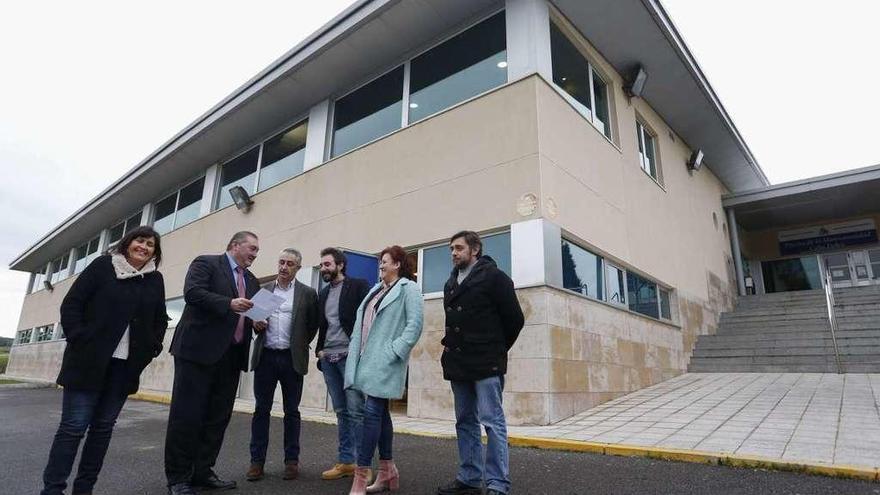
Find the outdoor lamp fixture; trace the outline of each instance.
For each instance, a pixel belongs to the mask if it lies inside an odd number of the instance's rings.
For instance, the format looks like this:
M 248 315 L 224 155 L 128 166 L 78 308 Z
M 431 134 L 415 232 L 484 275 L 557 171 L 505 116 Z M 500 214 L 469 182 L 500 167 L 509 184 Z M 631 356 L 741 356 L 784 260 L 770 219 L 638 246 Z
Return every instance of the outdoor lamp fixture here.
M 235 186 L 228 191 L 231 196 L 234 203 L 238 209 L 244 212 L 248 211 L 253 203 L 247 191 L 241 186 Z
M 624 89 L 626 93 L 629 97 L 641 97 L 644 90 L 644 88 L 648 75 L 643 66 L 639 65 L 634 70 L 630 80 Z
M 48 280 L 44 280 L 43 283 L 45 289 L 51 292 L 52 291 L 54 290 L 54 287 L 52 283 Z
M 694 151 L 688 160 L 687 163 L 688 170 L 695 172 L 701 169 L 704 154 L 702 149 L 698 149 Z

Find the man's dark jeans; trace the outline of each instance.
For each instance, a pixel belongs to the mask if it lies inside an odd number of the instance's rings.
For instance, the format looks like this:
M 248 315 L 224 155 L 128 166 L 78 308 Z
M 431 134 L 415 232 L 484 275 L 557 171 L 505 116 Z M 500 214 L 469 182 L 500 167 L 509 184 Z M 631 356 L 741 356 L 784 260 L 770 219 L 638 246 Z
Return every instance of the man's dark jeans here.
M 101 390 L 80 390 L 66 387 L 63 392 L 63 398 L 61 420 L 50 451 L 48 462 L 43 474 L 44 486 L 41 495 L 55 495 L 63 493 L 76 456 L 81 439 L 88 433 L 82 453 L 76 478 L 73 485 L 73 494 L 90 493 L 96 481 L 109 445 L 116 420 L 127 398 L 126 389 L 126 361 L 112 358 Z
M 269 439 L 270 414 L 274 400 L 276 384 L 281 383 L 284 414 L 284 462 L 298 462 L 300 450 L 301 415 L 298 408 L 301 400 L 303 388 L 303 376 L 297 373 L 293 367 L 291 351 L 289 349 L 279 350 L 264 348 L 254 374 L 254 394 L 256 406 L 252 420 L 250 449 L 252 463 L 261 464 L 265 462 Z

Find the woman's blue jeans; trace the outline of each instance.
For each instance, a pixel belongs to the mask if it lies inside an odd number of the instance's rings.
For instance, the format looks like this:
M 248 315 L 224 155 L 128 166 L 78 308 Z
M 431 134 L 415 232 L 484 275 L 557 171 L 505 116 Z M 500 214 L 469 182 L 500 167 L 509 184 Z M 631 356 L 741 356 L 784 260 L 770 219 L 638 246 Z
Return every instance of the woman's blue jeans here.
M 368 467 L 372 465 L 373 454 L 378 446 L 380 460 L 392 460 L 393 426 L 390 415 L 388 399 L 366 396 L 364 408 L 362 437 L 358 454 L 357 466 L 362 467 Z
M 68 388 L 64 388 L 61 420 L 50 451 L 48 462 L 43 474 L 44 486 L 42 495 L 63 495 L 82 438 L 88 433 L 83 449 L 76 478 L 73 485 L 73 494 L 90 493 L 96 481 L 109 445 L 116 420 L 127 398 L 126 387 L 126 360 L 111 359 L 101 390 L 81 390 Z

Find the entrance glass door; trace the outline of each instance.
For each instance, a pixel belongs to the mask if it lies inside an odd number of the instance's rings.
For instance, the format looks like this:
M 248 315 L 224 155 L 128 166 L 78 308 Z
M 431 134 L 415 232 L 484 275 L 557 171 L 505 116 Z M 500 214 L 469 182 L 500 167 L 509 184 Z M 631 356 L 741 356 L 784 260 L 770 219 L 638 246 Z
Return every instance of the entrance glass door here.
M 870 264 L 868 260 L 868 255 L 866 251 L 854 251 L 849 253 L 850 262 L 853 269 L 853 281 L 855 285 L 870 285 L 871 283 Z
M 875 266 L 880 269 L 880 250 L 860 251 L 823 255 L 824 262 L 827 271 L 831 276 L 833 287 L 849 287 L 872 284 L 872 279 L 879 278 L 873 275 Z M 878 263 L 873 263 L 876 256 Z
M 823 256 L 827 272 L 831 277 L 833 287 L 847 287 L 852 285 L 852 275 L 849 263 L 849 258 L 847 253 L 836 253 Z
M 877 283 L 880 283 L 880 248 L 875 249 L 868 250 L 868 256 L 870 263 L 870 270 L 872 275 L 872 279 Z

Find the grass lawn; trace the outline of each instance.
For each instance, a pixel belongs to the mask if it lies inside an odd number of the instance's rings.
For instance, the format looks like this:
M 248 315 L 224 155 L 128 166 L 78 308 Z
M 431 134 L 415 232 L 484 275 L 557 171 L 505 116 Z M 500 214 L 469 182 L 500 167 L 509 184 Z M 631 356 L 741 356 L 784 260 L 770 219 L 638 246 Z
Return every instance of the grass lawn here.
M 15 380 L 5 379 L 0 379 L 0 385 L 12 384 L 23 383 Z
M 9 357 L 8 350 L 4 350 L 6 351 L 0 351 L 0 374 L 5 373 L 8 360 Z

